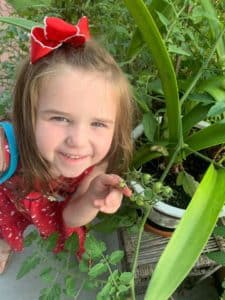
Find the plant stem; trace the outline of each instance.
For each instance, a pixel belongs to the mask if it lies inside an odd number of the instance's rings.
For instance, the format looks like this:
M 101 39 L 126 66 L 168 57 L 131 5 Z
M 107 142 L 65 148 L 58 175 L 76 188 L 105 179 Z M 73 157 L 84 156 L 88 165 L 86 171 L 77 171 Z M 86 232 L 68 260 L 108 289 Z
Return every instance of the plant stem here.
M 195 77 L 186 91 L 182 97 L 180 101 L 180 105 L 182 106 L 184 102 L 187 98 L 190 93 L 195 86 L 197 82 L 201 76 L 204 70 L 207 66 L 213 55 L 216 50 L 217 45 L 220 39 L 223 35 L 225 32 L 225 26 L 224 28 L 221 32 L 216 40 L 216 41 L 210 53 L 208 58 L 202 66 L 197 73 Z
M 146 206 L 146 210 L 143 218 L 141 224 L 140 229 L 138 234 L 137 243 L 134 255 L 134 258 L 132 267 L 132 271 L 133 277 L 131 283 L 131 299 L 134 300 L 136 299 L 135 294 L 135 274 L 137 266 L 139 252 L 140 248 L 141 240 L 144 228 L 144 226 L 151 210 L 152 206 L 148 206 L 150 205 Z
M 112 270 L 108 261 L 104 255 L 103 253 L 102 256 L 106 264 L 110 274 L 111 275 L 113 274 Z M 111 276 L 112 278 L 112 280 L 116 288 L 118 289 L 118 285 L 114 279 L 113 276 Z
M 82 283 L 78 291 L 74 297 L 74 300 L 78 299 L 79 296 L 82 290 L 86 280 L 84 279 L 82 282 Z
M 189 147 L 187 148 L 195 155 L 210 163 L 219 168 L 224 168 L 221 164 L 216 162 L 212 159 L 211 159 L 204 155 L 198 152 L 193 150 Z
M 166 168 L 163 173 L 160 179 L 161 182 L 163 182 L 169 172 L 169 171 L 177 156 L 179 151 L 180 151 L 181 147 L 181 146 L 182 145 L 178 144 L 168 164 L 167 164 Z

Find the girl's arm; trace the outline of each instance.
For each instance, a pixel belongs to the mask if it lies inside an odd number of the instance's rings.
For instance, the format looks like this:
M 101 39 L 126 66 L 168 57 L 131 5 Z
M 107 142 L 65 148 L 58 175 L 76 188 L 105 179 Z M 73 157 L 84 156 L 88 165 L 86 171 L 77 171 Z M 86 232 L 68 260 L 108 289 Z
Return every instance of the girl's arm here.
M 120 206 L 123 196 L 124 195 L 129 197 L 131 194 L 131 190 L 127 186 L 123 187 L 120 187 L 121 177 L 113 174 L 102 174 L 104 173 L 96 175 L 93 179 L 93 176 L 87 189 L 84 193 L 79 195 L 75 194 L 73 199 L 68 203 L 63 212 L 63 218 L 66 225 L 71 227 L 75 227 L 82 226 L 90 222 L 95 218 L 99 211 L 110 214 L 116 212 Z

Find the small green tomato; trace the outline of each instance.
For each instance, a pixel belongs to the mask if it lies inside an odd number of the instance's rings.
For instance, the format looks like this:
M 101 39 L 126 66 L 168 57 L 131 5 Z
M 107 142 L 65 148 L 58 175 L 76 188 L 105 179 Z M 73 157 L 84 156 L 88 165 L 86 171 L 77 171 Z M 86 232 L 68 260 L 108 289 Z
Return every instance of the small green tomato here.
M 166 196 L 171 197 L 173 193 L 172 189 L 168 186 L 166 186 L 163 188 L 163 192 Z
M 150 174 L 145 173 L 143 176 L 143 180 L 144 184 L 148 184 L 150 181 L 152 177 Z
M 163 185 L 162 182 L 158 182 L 160 181 L 156 182 L 153 184 L 153 191 L 157 194 L 161 192 L 162 190 Z
M 119 183 L 119 188 L 123 189 L 124 188 L 126 187 L 126 183 L 122 178 Z

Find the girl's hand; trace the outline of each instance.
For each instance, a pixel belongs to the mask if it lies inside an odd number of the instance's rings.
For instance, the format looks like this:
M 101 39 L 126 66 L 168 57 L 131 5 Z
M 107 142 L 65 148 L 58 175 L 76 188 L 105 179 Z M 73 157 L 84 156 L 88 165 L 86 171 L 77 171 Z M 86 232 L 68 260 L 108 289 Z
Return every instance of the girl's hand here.
M 129 197 L 130 197 L 132 193 L 130 189 L 125 185 L 123 179 L 117 175 L 111 174 L 101 174 L 94 178 L 91 182 L 87 192 L 88 193 L 94 207 L 98 209 L 102 212 L 111 214 L 117 211 L 121 204 L 122 199 L 123 195 Z

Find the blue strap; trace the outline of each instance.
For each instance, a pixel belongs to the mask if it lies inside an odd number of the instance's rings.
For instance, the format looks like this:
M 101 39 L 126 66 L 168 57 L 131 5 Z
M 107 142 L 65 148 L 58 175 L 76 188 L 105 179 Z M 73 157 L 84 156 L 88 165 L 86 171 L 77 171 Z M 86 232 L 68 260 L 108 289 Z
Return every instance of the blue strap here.
M 19 158 L 17 145 L 14 130 L 12 124 L 6 121 L 2 121 L 4 122 L 0 122 L 0 128 L 1 126 L 4 130 L 5 135 L 7 139 L 8 144 L 10 153 L 10 159 L 9 166 L 5 172 L 0 176 L 0 184 L 1 184 L 7 180 L 13 175 L 16 170 L 18 163 Z

